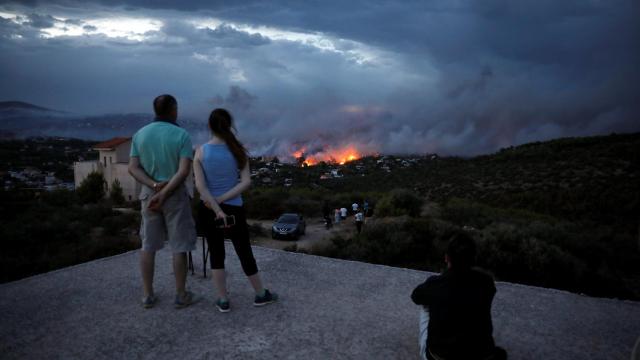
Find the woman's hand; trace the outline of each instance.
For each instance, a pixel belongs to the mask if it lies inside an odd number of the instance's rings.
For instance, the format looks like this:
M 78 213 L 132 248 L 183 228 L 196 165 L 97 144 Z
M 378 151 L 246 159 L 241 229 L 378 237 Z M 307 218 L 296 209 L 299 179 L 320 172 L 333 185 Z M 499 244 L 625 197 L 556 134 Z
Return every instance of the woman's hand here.
M 221 218 L 225 225 L 225 227 L 227 227 L 226 220 L 227 216 L 225 212 L 219 207 L 221 206 L 214 206 L 212 205 L 213 203 L 218 204 L 215 200 L 206 201 L 208 200 L 203 200 L 205 206 L 214 212 L 216 216 L 216 220 Z
M 217 211 L 215 211 L 216 217 L 216 219 L 223 219 L 225 222 L 225 226 L 226 224 L 226 218 L 227 216 L 225 212 L 221 209 Z

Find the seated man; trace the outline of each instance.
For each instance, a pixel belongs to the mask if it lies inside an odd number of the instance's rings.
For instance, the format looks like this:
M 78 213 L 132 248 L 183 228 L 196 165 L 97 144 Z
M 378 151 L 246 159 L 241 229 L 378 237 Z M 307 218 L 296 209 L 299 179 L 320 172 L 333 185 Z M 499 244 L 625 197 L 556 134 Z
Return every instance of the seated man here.
M 446 252 L 445 259 L 448 269 L 440 275 L 431 276 L 414 290 L 411 297 L 415 303 L 424 307 L 429 312 L 428 327 L 426 333 L 424 327 L 427 322 L 424 313 L 421 319 L 421 348 L 426 345 L 423 356 L 431 360 L 477 359 L 490 360 L 506 359 L 507 355 L 503 349 L 495 346 L 492 334 L 491 305 L 496 290 L 492 276 L 472 268 L 475 262 L 476 248 L 473 240 L 467 233 L 459 232 L 452 237 Z

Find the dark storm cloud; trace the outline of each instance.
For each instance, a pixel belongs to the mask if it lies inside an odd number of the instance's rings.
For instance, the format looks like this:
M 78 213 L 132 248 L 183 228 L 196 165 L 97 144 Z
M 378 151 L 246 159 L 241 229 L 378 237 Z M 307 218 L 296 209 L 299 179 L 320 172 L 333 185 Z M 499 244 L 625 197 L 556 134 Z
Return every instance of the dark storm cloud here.
M 257 97 L 251 94 L 246 90 L 236 85 L 234 85 L 229 88 L 229 92 L 227 96 L 223 98 L 221 95 L 217 95 L 211 100 L 211 104 L 219 107 L 223 106 L 228 108 L 232 111 L 239 111 L 248 110 L 257 99 Z
M 1 49 L 11 55 L 1 60 L 0 77 L 18 85 L 1 89 L 0 96 L 34 93 L 34 102 L 43 97 L 71 100 L 85 95 L 84 88 L 100 81 L 101 89 L 109 89 L 122 109 L 139 110 L 133 104 L 139 94 L 150 95 L 164 89 L 154 70 L 173 78 L 173 91 L 189 102 L 194 114 L 205 118 L 210 106 L 226 106 L 237 112 L 239 129 L 256 150 L 285 152 L 297 144 L 313 144 L 313 148 L 350 142 L 382 152 L 436 152 L 470 154 L 493 151 L 500 147 L 563 136 L 575 136 L 639 130 L 640 58 L 638 8 L 632 1 L 515 1 L 497 0 L 475 1 L 329 1 L 317 2 L 287 1 L 95 1 L 94 5 L 68 0 L 57 2 L 33 2 L 29 5 L 6 4 L 6 9 L 22 9 L 25 14 L 47 14 L 47 10 L 72 13 L 67 18 L 82 19 L 81 5 L 88 16 L 101 11 L 161 18 L 162 28 L 150 32 L 145 43 L 104 37 L 94 25 L 83 25 L 97 33 L 77 39 L 40 39 L 32 24 L 47 25 L 47 17 L 20 25 L 0 19 Z M 332 50 L 313 40 L 277 40 L 266 33 L 239 28 L 231 25 L 267 26 L 300 34 L 319 34 L 332 40 Z M 223 22 L 215 28 L 197 28 L 189 20 L 195 17 L 213 17 Z M 55 75 L 39 60 L 29 57 L 34 52 L 61 65 Z M 38 74 L 38 82 L 61 95 L 34 89 L 34 74 Z M 71 60 L 83 59 L 81 66 L 65 65 Z M 374 53 L 372 61 L 365 56 L 368 50 Z
M 49 28 L 53 26 L 55 21 L 55 20 L 52 16 L 48 15 L 34 14 L 29 14 L 28 17 L 29 25 L 35 28 Z

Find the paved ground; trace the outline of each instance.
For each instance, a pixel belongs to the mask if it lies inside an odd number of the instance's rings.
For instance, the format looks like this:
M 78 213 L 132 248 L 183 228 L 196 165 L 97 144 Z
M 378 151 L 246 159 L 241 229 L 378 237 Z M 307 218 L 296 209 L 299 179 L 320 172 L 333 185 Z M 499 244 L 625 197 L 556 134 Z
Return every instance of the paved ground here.
M 140 284 L 137 268 L 137 254 L 133 252 L 6 284 L 0 286 L 0 355 L 2 359 L 365 359 L 417 359 L 417 309 L 408 298 L 411 290 L 429 274 L 423 272 L 291 253 L 258 247 L 254 250 L 266 284 L 281 294 L 281 302 L 262 308 L 252 308 L 252 292 L 228 244 L 229 257 L 227 263 L 233 310 L 229 314 L 221 314 L 214 310 L 211 280 L 202 278 L 199 256 L 194 256 L 199 273 L 189 278 L 191 289 L 207 297 L 192 308 L 176 310 L 172 307 L 173 287 L 169 252 L 161 251 L 158 256 L 156 277 L 161 303 L 154 309 L 144 310 L 139 306 Z M 512 359 L 630 359 L 632 348 L 640 334 L 640 303 L 585 297 L 561 291 L 499 283 L 493 310 L 496 342 L 508 350 Z

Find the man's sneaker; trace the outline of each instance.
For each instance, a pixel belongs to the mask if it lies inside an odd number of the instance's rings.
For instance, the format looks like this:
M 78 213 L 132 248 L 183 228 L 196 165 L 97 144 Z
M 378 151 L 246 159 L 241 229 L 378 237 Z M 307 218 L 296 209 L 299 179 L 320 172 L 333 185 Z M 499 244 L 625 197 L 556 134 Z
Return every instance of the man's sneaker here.
M 225 313 L 230 311 L 230 302 L 228 301 L 223 301 L 222 299 L 218 299 L 215 303 L 215 304 L 217 308 L 220 312 Z
M 200 300 L 200 298 L 190 291 L 186 291 L 184 295 L 182 296 L 178 295 L 177 294 L 175 299 L 174 306 L 177 309 L 185 308 L 186 307 L 196 303 Z
M 151 296 L 144 297 L 142 300 L 142 306 L 146 309 L 152 308 L 156 303 L 157 302 L 157 298 L 153 295 L 149 295 Z
M 255 298 L 254 302 L 254 306 L 263 306 L 274 302 L 278 300 L 278 295 L 275 293 L 271 293 L 269 290 L 265 289 L 265 292 L 263 296 L 256 295 Z

